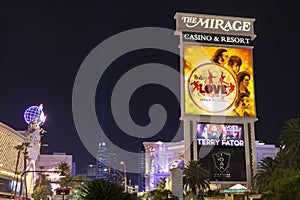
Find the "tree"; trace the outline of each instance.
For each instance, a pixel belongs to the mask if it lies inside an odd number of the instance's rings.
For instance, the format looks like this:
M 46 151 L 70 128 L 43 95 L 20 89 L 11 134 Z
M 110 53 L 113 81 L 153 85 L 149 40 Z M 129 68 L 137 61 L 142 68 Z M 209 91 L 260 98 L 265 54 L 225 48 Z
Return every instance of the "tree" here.
M 72 181 L 71 179 L 69 185 L 72 189 L 72 193 L 69 196 L 69 198 L 74 200 L 77 199 L 75 200 L 83 199 L 80 196 L 80 189 L 89 182 L 91 181 L 87 176 L 86 174 L 79 174 L 74 177 L 72 177 Z
M 61 162 L 58 166 L 58 170 L 62 171 L 61 172 L 61 175 L 65 175 L 70 174 L 71 171 L 70 168 L 69 164 L 66 162 Z
M 266 157 L 262 159 L 259 164 L 260 166 L 260 168 L 254 178 L 255 178 L 256 186 L 257 187 L 259 191 L 263 192 L 264 191 L 266 186 L 271 182 L 272 178 L 272 176 L 275 170 L 279 165 L 278 161 L 277 160 L 270 157 Z
M 295 169 L 288 169 L 276 168 L 272 176 L 272 180 L 270 181 L 266 187 L 266 192 L 264 192 L 261 199 L 272 200 L 285 200 L 296 199 L 300 199 L 300 171 Z
M 174 196 L 171 190 L 166 189 L 166 179 L 164 178 L 162 178 L 158 183 L 156 188 L 152 190 L 147 192 L 145 196 L 147 197 L 145 198 L 152 198 L 152 200 L 178 200 L 178 197 Z
M 46 196 L 51 195 L 52 195 L 51 187 L 49 179 L 48 181 L 45 174 L 40 173 L 39 176 L 40 177 L 36 180 L 36 184 L 34 188 L 32 196 L 35 199 L 42 200 L 46 200 L 49 198 Z
M 25 142 L 23 143 L 24 149 L 23 153 L 24 163 L 24 167 L 23 172 L 26 172 L 27 166 L 27 159 L 29 158 L 28 153 L 28 148 L 31 147 L 29 142 Z M 24 173 L 24 178 L 23 183 L 25 191 L 26 197 L 27 199 L 27 180 L 26 173 Z M 20 196 L 22 196 L 22 191 L 20 191 Z
M 71 172 L 69 164 L 66 162 L 62 162 L 57 166 L 59 167 L 57 167 L 60 172 L 61 170 L 60 175 L 64 177 L 60 178 L 59 183 L 61 187 L 67 187 L 71 186 L 69 185 L 72 178 L 70 172 Z
M 185 190 L 186 191 L 191 191 L 194 196 L 196 197 L 198 194 L 198 192 L 204 192 L 205 189 L 209 189 L 210 188 L 209 186 L 210 182 L 208 178 L 208 172 L 202 164 L 200 160 L 192 160 L 188 162 L 188 163 L 184 168 L 183 173 L 184 177 L 183 178 L 183 182 Z
M 81 187 L 80 191 L 80 195 L 83 199 L 88 200 L 93 200 L 97 199 L 106 200 L 131 200 L 133 199 L 132 195 L 123 191 L 123 188 L 116 184 L 108 182 L 108 181 L 101 179 L 96 179 L 92 181 Z
M 281 167 L 287 168 L 291 168 L 300 169 L 300 139 L 300 118 L 293 118 L 286 121 L 283 127 L 283 129 L 280 136 L 279 135 L 280 149 L 278 154 L 280 161 Z
M 22 147 L 18 148 L 23 150 L 23 167 L 24 177 L 23 184 L 20 186 L 24 185 L 25 190 L 26 194 L 26 198 L 27 196 L 27 189 L 26 176 L 26 172 L 25 174 L 27 167 L 27 159 L 29 158 L 28 153 L 28 148 L 30 147 L 30 143 L 28 142 L 24 142 L 23 144 L 22 142 Z M 22 189 L 23 189 L 21 186 L 20 195 L 19 193 L 19 198 L 21 198 L 22 194 Z M 16 190 L 14 196 L 15 199 L 16 194 Z M 19 157 L 20 157 L 19 153 L 18 156 Z
M 280 149 L 275 159 L 269 157 L 262 160 L 260 164 L 261 164 L 261 168 L 255 176 L 256 183 L 259 190 L 263 194 L 261 199 L 273 200 L 296 199 L 300 199 L 300 157 L 299 159 L 300 149 L 299 143 L 300 141 L 300 118 L 291 118 L 284 123 L 283 129 L 279 138 L 280 145 Z
M 15 168 L 14 181 L 16 178 L 16 181 L 14 191 L 14 199 L 16 198 L 17 184 L 19 180 L 18 179 L 20 173 L 18 171 L 18 167 L 20 159 L 21 151 L 23 151 L 24 148 L 23 143 L 22 145 L 18 145 L 14 147 L 18 152 L 17 155 L 16 165 Z

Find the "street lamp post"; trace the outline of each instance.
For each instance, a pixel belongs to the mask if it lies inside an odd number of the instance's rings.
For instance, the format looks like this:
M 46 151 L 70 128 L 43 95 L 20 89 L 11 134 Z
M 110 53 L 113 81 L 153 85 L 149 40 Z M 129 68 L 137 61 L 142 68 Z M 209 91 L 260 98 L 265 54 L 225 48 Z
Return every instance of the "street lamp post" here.
M 120 164 L 123 165 L 124 169 L 123 167 L 124 171 L 124 189 L 126 193 L 127 191 L 127 181 L 126 170 L 126 166 L 124 161 L 121 161 Z

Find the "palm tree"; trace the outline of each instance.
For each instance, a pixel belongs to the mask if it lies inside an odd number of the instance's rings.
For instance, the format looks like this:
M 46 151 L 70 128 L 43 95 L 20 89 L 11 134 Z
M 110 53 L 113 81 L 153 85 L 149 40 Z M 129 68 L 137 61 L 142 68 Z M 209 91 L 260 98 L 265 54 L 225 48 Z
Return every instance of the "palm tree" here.
M 171 190 L 166 189 L 166 180 L 167 179 L 163 178 L 158 182 L 157 188 L 156 188 L 152 190 L 147 192 L 145 196 L 147 198 L 152 198 L 152 200 L 178 200 L 178 197 L 174 196 Z
M 205 189 L 209 189 L 210 188 L 209 183 L 210 185 L 210 182 L 208 178 L 208 172 L 202 164 L 203 163 L 199 160 L 190 160 L 187 165 L 184 167 L 183 174 L 184 175 L 183 180 L 184 187 L 186 191 L 191 191 L 194 196 L 198 196 L 198 192 L 204 192 Z
M 72 179 L 69 184 L 69 185 L 72 189 L 72 193 L 69 195 L 69 199 L 83 199 L 80 196 L 80 188 L 85 185 L 89 182 L 91 181 L 87 176 L 86 174 L 79 174 L 74 177 L 72 177 Z
M 262 199 L 300 199 L 300 189 L 299 191 L 300 185 L 300 170 L 294 169 L 288 169 L 276 168 L 274 172 L 272 177 L 272 181 L 266 186 L 266 192 L 264 192 L 261 198 Z
M 293 168 L 300 169 L 300 156 L 299 158 L 300 152 L 300 118 L 293 118 L 286 121 L 283 127 L 283 129 L 280 136 L 279 137 L 280 146 L 280 150 L 278 154 L 280 159 L 281 167 L 288 168 Z
M 40 178 L 44 175 L 40 172 L 39 174 L 39 186 L 41 186 L 41 184 L 42 178 Z M 42 170 L 46 167 L 44 166 L 39 166 L 40 171 L 42 171 L 44 171 Z
M 131 200 L 133 199 L 132 195 L 123 191 L 123 188 L 118 185 L 113 183 L 109 183 L 108 181 L 101 179 L 96 179 L 92 181 L 81 187 L 80 191 L 80 195 L 83 199 L 88 200 L 93 200 L 97 199 L 106 200 Z
M 61 172 L 61 175 L 66 176 L 64 175 L 70 174 L 70 170 L 71 172 L 69 164 L 66 162 L 61 162 L 58 166 L 58 170 L 62 171 Z
M 40 199 L 45 200 L 49 198 L 47 196 L 52 194 L 51 187 L 51 185 L 50 180 L 47 179 L 45 174 L 40 173 L 39 176 L 40 177 L 36 180 L 36 184 L 33 191 L 32 197 L 35 199 L 42 200 Z M 45 167 L 41 166 L 40 168 L 41 170 Z
M 52 193 L 51 186 L 50 187 L 45 185 L 40 185 L 42 186 L 36 186 L 34 189 L 32 196 L 35 199 L 42 200 L 46 200 L 48 199 L 48 195 L 49 197 Z
M 78 188 L 82 186 L 83 184 L 87 184 L 86 183 L 91 181 L 87 176 L 86 174 L 79 174 L 74 177 L 72 177 L 71 184 L 70 184 L 72 188 Z
M 60 172 L 61 170 L 60 175 L 64 177 L 60 178 L 59 183 L 61 187 L 69 187 L 70 185 L 69 186 L 72 177 L 71 176 L 70 172 L 71 172 L 69 164 L 66 162 L 62 162 L 57 166 L 59 167 L 57 167 Z
M 16 181 L 14 191 L 14 200 L 16 196 L 17 187 L 17 184 L 19 180 L 18 179 L 19 176 L 18 167 L 20 159 L 21 152 L 24 148 L 23 143 L 22 145 L 18 145 L 14 147 L 18 152 L 17 155 L 17 157 L 15 169 L 14 180 L 16 179 Z
M 254 176 L 256 183 L 256 185 L 259 190 L 259 191 L 263 192 L 268 184 L 271 182 L 272 178 L 272 176 L 276 168 L 278 168 L 279 164 L 277 160 L 270 157 L 266 157 L 262 159 L 259 164 L 260 165 L 260 169 L 258 170 L 256 175 Z
M 27 159 L 29 158 L 28 153 L 28 148 L 30 147 L 30 143 L 29 142 L 25 142 L 22 144 L 24 148 L 23 154 L 24 162 L 23 170 L 24 176 L 23 186 L 24 185 L 26 197 L 27 199 L 27 187 L 26 172 L 25 174 L 27 167 Z M 20 191 L 20 196 L 22 195 L 22 191 Z

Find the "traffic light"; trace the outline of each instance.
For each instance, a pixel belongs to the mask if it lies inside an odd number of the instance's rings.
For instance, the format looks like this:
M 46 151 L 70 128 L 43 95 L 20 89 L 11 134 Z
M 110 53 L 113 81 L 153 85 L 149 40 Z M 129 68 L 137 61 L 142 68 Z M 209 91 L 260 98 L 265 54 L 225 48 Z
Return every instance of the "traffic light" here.
M 61 189 L 56 189 L 56 195 L 69 195 L 71 191 L 71 189 L 69 188 L 59 188 Z

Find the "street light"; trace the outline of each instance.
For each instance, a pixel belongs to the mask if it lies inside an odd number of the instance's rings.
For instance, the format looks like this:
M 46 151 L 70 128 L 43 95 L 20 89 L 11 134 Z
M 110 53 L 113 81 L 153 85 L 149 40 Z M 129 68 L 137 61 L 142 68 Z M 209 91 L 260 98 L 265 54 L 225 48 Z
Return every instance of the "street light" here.
M 123 167 L 124 171 L 124 189 L 126 193 L 127 191 L 127 181 L 126 170 L 126 166 L 124 161 L 121 161 L 120 164 L 123 165 L 124 169 Z

